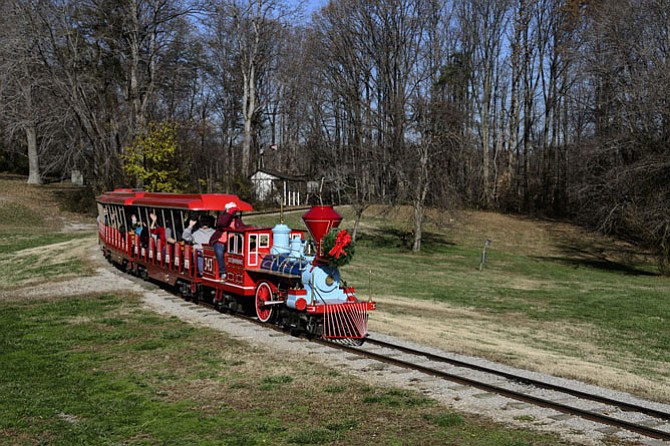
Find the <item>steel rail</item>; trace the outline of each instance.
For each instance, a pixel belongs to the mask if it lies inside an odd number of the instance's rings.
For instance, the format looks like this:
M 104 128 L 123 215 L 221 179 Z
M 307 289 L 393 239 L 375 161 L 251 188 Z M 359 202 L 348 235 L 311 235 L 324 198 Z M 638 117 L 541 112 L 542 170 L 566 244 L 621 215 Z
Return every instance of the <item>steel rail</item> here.
M 664 441 L 670 441 L 670 432 L 616 418 L 603 414 L 538 397 L 522 392 L 508 389 L 452 373 L 436 369 L 400 359 L 350 346 L 338 344 L 326 341 L 317 341 L 324 344 L 332 345 L 339 349 L 358 355 L 364 356 L 378 361 L 417 371 L 454 382 L 538 406 L 552 409 L 565 414 L 574 415 L 594 422 L 627 430 L 647 437 Z M 522 380 L 526 378 L 510 375 L 509 380 Z M 402 352 L 405 347 L 393 346 Z M 426 356 L 423 351 L 419 356 Z M 371 342 L 370 338 L 366 342 Z
M 376 339 L 366 338 L 366 343 L 376 345 L 382 347 L 395 349 L 406 353 L 425 357 L 431 360 L 450 364 L 455 366 L 467 368 L 478 371 L 495 375 L 527 385 L 531 385 L 548 390 L 552 390 L 589 400 L 618 407 L 622 410 L 643 413 L 650 416 L 665 420 L 670 422 L 670 413 L 652 408 L 641 406 L 640 405 L 590 393 L 557 384 L 553 384 L 541 380 L 523 376 L 460 360 L 446 357 L 428 352 L 407 347 L 393 344 Z

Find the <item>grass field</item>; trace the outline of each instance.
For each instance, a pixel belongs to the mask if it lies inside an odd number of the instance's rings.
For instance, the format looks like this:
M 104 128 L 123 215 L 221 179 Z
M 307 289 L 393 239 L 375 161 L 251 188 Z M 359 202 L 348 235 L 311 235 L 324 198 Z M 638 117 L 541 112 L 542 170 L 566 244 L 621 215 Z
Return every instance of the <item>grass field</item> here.
M 56 296 L 25 299 L 22 291 L 40 281 L 60 281 L 94 272 L 85 250 L 96 242 L 90 233 L 62 233 L 63 223 L 80 217 L 58 211 L 46 190 L 0 179 L 0 445 L 65 444 L 189 444 L 208 445 L 303 444 L 422 445 L 441 444 L 511 446 L 565 444 L 552 437 L 497 426 L 485 420 L 454 413 L 415 393 L 369 386 L 318 365 L 254 348 L 215 332 L 146 312 L 133 295 Z M 346 277 L 364 299 L 371 294 L 379 303 L 379 310 L 371 316 L 371 328 L 462 352 L 478 354 L 513 364 L 607 385 L 664 400 L 668 400 L 668 279 L 656 275 L 649 259 L 631 247 L 587 233 L 568 225 L 482 213 L 431 214 L 422 254 L 408 253 L 410 215 L 374 207 L 365 214 L 354 262 L 345 268 Z M 479 271 L 481 250 L 486 239 L 492 240 L 486 267 Z M 287 214 L 287 224 L 301 227 L 300 215 Z M 274 223 L 275 219 L 256 217 L 255 223 Z M 346 207 L 344 227 L 353 222 Z

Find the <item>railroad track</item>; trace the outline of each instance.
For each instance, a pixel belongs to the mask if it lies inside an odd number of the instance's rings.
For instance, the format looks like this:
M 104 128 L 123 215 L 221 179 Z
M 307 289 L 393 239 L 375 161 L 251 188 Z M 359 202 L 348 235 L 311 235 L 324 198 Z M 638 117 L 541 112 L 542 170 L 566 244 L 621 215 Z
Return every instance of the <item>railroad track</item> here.
M 652 439 L 670 442 L 670 410 L 664 410 L 637 402 L 618 399 L 520 374 L 459 359 L 452 358 L 368 337 L 362 346 L 355 346 L 314 339 L 312 341 L 381 362 L 401 367 L 533 405 L 555 410 L 566 415 L 575 416 L 607 426 L 627 430 Z M 255 318 L 236 313 L 235 316 L 261 326 L 278 331 L 285 331 L 279 327 L 258 322 Z M 211 308 L 216 308 L 205 302 L 198 303 Z
M 488 366 L 391 343 L 375 338 L 368 338 L 363 346 L 344 345 L 327 341 L 317 340 L 311 341 L 380 362 L 415 371 L 447 381 L 478 389 L 532 405 L 552 409 L 557 412 L 586 419 L 603 425 L 626 430 L 648 438 L 670 443 L 670 410 L 653 407 L 654 403 L 646 405 L 633 401 L 626 401 L 563 385 Z M 282 328 L 273 325 L 263 324 L 253 318 L 240 313 L 230 312 L 230 314 L 263 327 L 281 332 Z M 195 301 L 199 305 L 217 311 L 217 307 L 205 301 Z M 660 407 L 665 405 L 655 404 Z
M 506 371 L 403 346 L 372 338 L 368 338 L 363 346 L 357 347 L 334 344 L 337 348 L 378 361 L 427 374 L 442 379 L 534 405 L 552 409 L 561 413 L 579 417 L 604 425 L 627 430 L 652 439 L 670 442 L 670 412 L 639 403 L 617 399 L 562 385 Z

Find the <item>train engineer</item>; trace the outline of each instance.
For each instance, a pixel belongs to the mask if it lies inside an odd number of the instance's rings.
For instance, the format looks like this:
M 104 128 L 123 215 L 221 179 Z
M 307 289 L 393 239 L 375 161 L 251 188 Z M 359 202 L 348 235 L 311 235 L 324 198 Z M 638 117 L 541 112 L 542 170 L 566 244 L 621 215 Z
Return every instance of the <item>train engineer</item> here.
M 214 249 L 217 261 L 219 277 L 225 278 L 226 276 L 224 258 L 228 236 L 228 229 L 235 226 L 240 227 L 242 226 L 240 218 L 235 216 L 238 209 L 236 203 L 232 201 L 226 204 L 224 208 L 224 212 L 220 213 L 217 219 L 215 228 L 216 228 L 209 241 L 209 243 Z M 239 223 L 235 222 L 238 218 Z

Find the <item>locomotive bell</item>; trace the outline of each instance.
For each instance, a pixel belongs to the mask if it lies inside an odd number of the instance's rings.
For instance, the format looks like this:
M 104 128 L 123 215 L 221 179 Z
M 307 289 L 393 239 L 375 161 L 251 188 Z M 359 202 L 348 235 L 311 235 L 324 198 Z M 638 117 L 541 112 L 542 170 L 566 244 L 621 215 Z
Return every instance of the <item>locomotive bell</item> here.
M 323 238 L 332 228 L 337 228 L 342 220 L 342 216 L 334 210 L 333 206 L 313 206 L 308 212 L 303 215 L 303 220 L 313 238 L 317 245 L 317 257 L 322 257 L 321 246 Z

